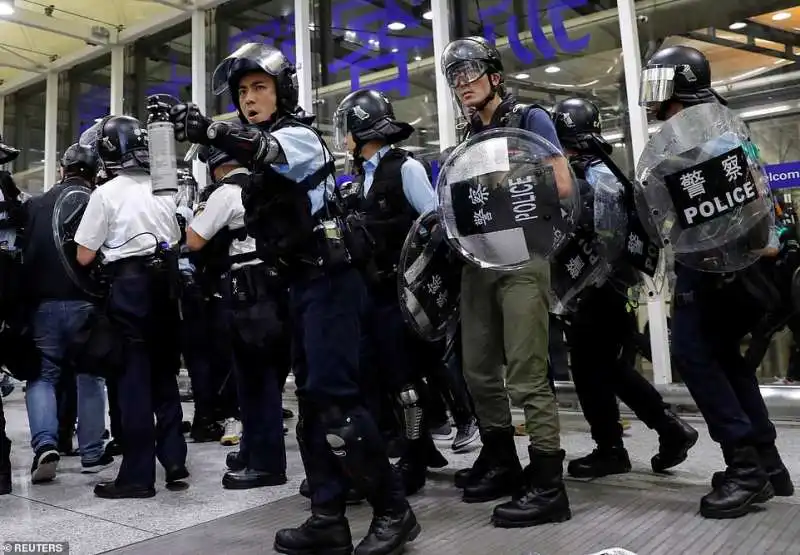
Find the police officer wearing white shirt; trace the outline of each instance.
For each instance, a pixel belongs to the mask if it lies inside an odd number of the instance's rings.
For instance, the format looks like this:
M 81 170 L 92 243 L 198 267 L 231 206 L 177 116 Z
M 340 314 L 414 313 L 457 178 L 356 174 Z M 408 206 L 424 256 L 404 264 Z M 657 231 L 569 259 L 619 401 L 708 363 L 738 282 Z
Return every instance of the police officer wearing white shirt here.
M 97 484 L 95 495 L 105 498 L 141 498 L 155 495 L 155 456 L 165 468 L 167 484 L 187 478 L 189 474 L 185 466 L 187 450 L 181 427 L 183 418 L 176 376 L 178 370 L 173 351 L 177 346 L 177 304 L 171 292 L 168 250 L 176 246 L 180 238 L 175 201 L 170 197 L 153 195 L 150 182 L 147 133 L 139 121 L 129 116 L 107 116 L 83 134 L 79 142 L 96 152 L 98 159 L 98 179 L 102 184 L 92 193 L 75 237 L 78 263 L 85 265 L 94 263 L 99 253 L 110 282 L 108 305 L 109 316 L 116 325 L 123 343 L 124 365 L 118 378 L 118 403 L 121 415 L 123 460 L 116 480 Z M 175 265 L 173 276 L 177 273 L 177 260 L 170 258 Z
M 299 108 L 296 70 L 283 53 L 269 45 L 252 43 L 243 46 L 217 66 L 212 79 L 215 94 L 230 90 L 242 124 L 209 121 L 194 105 L 177 105 L 170 115 L 176 126 L 176 137 L 221 148 L 251 170 L 251 180 L 243 190 L 246 227 L 255 236 L 259 251 L 281 260 L 280 271 L 289 278 L 295 380 L 300 407 L 297 435 L 311 493 L 312 517 L 297 528 L 278 530 L 273 548 L 280 553 L 351 553 L 353 540 L 345 514 L 346 495 L 350 482 L 357 482 L 375 511 L 368 534 L 354 550 L 357 555 L 393 554 L 418 535 L 421 529 L 406 499 L 399 476 L 393 471 L 373 417 L 366 408 L 360 385 L 361 312 L 366 303 L 366 291 L 359 272 L 351 265 L 342 238 L 344 232 L 325 193 L 333 189 L 334 159 L 318 132 L 309 125 L 314 121 Z
M 221 289 L 225 308 L 224 312 L 234 356 L 234 368 L 243 428 L 243 439 L 238 458 L 246 468 L 228 471 L 223 478 L 223 487 L 230 489 L 245 489 L 284 484 L 286 480 L 286 459 L 282 418 L 281 386 L 275 353 L 282 350 L 280 343 L 288 340 L 284 335 L 279 299 L 285 294 L 275 271 L 256 255 L 256 242 L 244 229 L 244 210 L 241 187 L 249 181 L 249 171 L 226 153 L 212 146 L 201 157 L 206 160 L 215 181 L 223 183 L 209 197 L 204 208 L 191 222 L 187 231 L 187 247 L 193 251 L 200 250 L 215 238 L 228 245 L 229 270 L 224 274 Z

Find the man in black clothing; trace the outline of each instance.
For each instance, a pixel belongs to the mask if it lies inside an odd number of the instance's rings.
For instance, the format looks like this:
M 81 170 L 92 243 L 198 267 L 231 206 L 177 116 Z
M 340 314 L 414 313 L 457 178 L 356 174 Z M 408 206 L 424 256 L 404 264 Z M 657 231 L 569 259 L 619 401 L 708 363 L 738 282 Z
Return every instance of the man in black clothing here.
M 62 181 L 43 195 L 30 201 L 26 214 L 23 274 L 25 278 L 27 300 L 32 311 L 32 322 L 36 343 L 43 356 L 40 376 L 28 382 L 26 400 L 32 439 L 30 443 L 35 453 L 30 475 L 34 484 L 53 480 L 60 457 L 58 449 L 59 422 L 56 395 L 62 375 L 66 370 L 63 361 L 71 340 L 87 320 L 93 309 L 92 295 L 79 287 L 67 272 L 60 255 L 63 246 L 56 243 L 53 227 L 54 211 L 68 188 L 88 191 L 94 179 L 96 164 L 95 156 L 87 149 L 75 144 L 68 148 L 61 161 Z M 79 447 L 84 472 L 96 472 L 112 463 L 113 458 L 103 452 L 105 402 L 104 379 L 82 373 L 77 369 L 79 431 Z

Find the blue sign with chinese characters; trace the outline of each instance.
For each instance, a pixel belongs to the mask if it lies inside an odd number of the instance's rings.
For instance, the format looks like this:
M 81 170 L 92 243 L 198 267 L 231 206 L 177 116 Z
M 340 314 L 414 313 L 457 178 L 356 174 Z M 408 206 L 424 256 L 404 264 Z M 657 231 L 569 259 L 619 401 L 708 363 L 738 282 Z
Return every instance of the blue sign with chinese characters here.
M 800 188 L 800 161 L 793 161 L 779 164 L 770 165 L 766 165 L 765 168 L 771 189 L 794 188 Z

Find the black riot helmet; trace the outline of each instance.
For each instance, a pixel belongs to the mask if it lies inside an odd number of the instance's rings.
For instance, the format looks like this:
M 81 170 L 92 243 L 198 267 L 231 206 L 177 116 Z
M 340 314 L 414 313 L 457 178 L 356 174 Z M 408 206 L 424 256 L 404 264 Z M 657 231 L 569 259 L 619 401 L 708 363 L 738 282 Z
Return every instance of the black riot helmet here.
M 559 102 L 553 108 L 552 116 L 559 141 L 564 147 L 573 149 L 580 153 L 591 150 L 591 142 L 597 141 L 609 155 L 613 149 L 602 136 L 600 109 L 591 101 L 581 98 L 570 98 Z
M 197 152 L 197 159 L 203 163 L 207 164 L 213 180 L 216 181 L 215 173 L 218 168 L 226 164 L 238 164 L 234 157 L 233 157 L 226 152 L 213 146 L 200 146 Z
M 0 165 L 2 165 L 13 162 L 20 154 L 19 150 L 4 143 L 2 136 L 0 133 Z
M 299 95 L 296 68 L 282 52 L 273 46 L 261 43 L 249 43 L 242 46 L 220 63 L 215 70 L 212 77 L 212 89 L 215 95 L 219 95 L 229 90 L 242 122 L 247 124 L 247 120 L 242 112 L 239 102 L 238 89 L 240 81 L 245 74 L 257 71 L 264 72 L 275 80 L 277 102 L 276 111 L 285 114 L 293 114 L 297 113 Z
M 79 143 L 75 143 L 67 148 L 61 158 L 60 163 L 65 178 L 76 175 L 81 177 L 92 183 L 97 172 L 98 160 L 94 152 L 89 148 L 84 146 Z
M 98 160 L 98 178 L 102 180 L 111 178 L 116 171 L 138 169 L 149 170 L 149 147 L 147 131 L 138 119 L 130 116 L 106 116 L 83 133 L 79 140 L 79 144 L 91 150 Z
M 346 150 L 346 136 L 351 133 L 356 144 L 356 155 L 360 150 L 361 146 L 369 141 L 380 140 L 388 144 L 400 142 L 410 137 L 414 130 L 410 124 L 396 120 L 392 105 L 388 98 L 381 92 L 369 89 L 363 89 L 351 93 L 340 102 L 334 115 L 334 146 L 340 150 Z
M 717 102 L 727 106 L 727 101 L 711 87 L 711 71 L 709 62 L 705 55 L 697 49 L 686 46 L 671 46 L 657 51 L 647 62 L 642 71 L 640 82 L 640 105 L 656 110 L 658 119 L 663 120 L 670 102 L 678 102 L 686 106 Z
M 499 93 L 501 97 L 504 93 L 504 68 L 500 54 L 496 47 L 482 37 L 474 36 L 454 40 L 447 45 L 442 55 L 441 64 L 441 69 L 451 89 L 455 89 L 460 85 L 470 83 L 479 79 L 483 76 L 496 74 L 500 76 L 499 85 L 492 84 L 492 93 L 476 107 L 477 111 L 482 109 Z

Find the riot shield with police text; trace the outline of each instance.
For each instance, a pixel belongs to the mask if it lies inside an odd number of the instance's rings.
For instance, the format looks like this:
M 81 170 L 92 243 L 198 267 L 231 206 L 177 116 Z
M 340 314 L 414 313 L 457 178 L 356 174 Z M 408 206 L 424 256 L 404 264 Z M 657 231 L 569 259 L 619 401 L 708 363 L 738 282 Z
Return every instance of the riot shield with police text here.
M 74 238 L 92 192 L 88 187 L 77 185 L 68 185 L 59 195 L 55 203 L 52 220 L 52 231 L 60 260 L 67 274 L 76 286 L 88 295 L 94 297 L 99 298 L 103 296 L 101 284 L 87 267 L 81 266 L 76 260 L 77 247 Z
M 468 261 L 478 267 L 500 270 L 512 270 L 524 267 L 535 255 L 550 260 L 566 243 L 577 219 L 579 209 L 578 188 L 569 165 L 560 150 L 537 134 L 515 128 L 498 128 L 475 134 L 453 150 L 440 169 L 437 186 L 440 203 L 439 212 L 449 243 Z
M 612 272 L 612 266 L 605 257 L 597 235 L 590 229 L 579 227 L 575 231 L 566 246 L 556 254 L 551 262 L 551 313 L 558 315 L 563 315 L 576 311 L 581 293 L 588 288 L 601 286 Z
M 702 104 L 684 109 L 666 122 L 649 140 L 637 166 L 638 200 L 663 244 L 671 246 L 677 262 L 701 271 L 714 272 L 731 272 L 747 267 L 759 258 L 759 250 L 766 246 L 774 219 L 774 212 L 767 179 L 746 125 L 734 112 L 719 104 Z
M 432 211 L 419 217 L 414 223 L 407 236 L 400 258 L 398 268 L 398 287 L 401 310 L 408 325 L 422 338 L 429 341 L 436 341 L 445 337 L 449 325 L 458 318 L 459 306 L 462 262 L 448 244 L 437 213 Z

